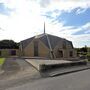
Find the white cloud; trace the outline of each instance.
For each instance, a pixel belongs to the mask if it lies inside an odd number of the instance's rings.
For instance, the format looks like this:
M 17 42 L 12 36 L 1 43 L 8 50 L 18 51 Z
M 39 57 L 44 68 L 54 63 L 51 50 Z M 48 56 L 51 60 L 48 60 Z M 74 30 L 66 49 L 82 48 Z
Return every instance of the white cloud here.
M 48 9 L 52 11 L 54 11 L 56 9 L 68 11 L 72 11 L 70 10 L 74 9 L 78 7 L 82 8 L 86 8 L 90 7 L 90 1 L 89 0 L 85 1 L 87 0 L 79 1 L 75 2 L 70 0 L 64 1 L 58 0 L 54 0 L 47 6 L 47 10 Z
M 89 47 L 90 47 L 90 35 L 86 34 L 82 34 L 84 35 L 79 35 L 71 36 L 72 39 L 71 40 L 73 43 L 75 47 L 82 47 L 86 45 Z
M 87 23 L 81 27 L 84 29 L 90 29 L 90 22 Z
M 57 24 L 48 25 L 49 28 L 47 28 L 49 33 L 54 34 L 52 35 L 56 35 L 60 37 L 65 38 L 73 42 L 75 48 L 76 47 L 83 47 L 85 45 L 90 46 L 90 34 L 88 34 L 90 31 L 90 23 L 86 23 L 85 25 L 78 27 L 77 28 L 72 26 L 65 26 L 61 23 L 62 24 L 57 23 Z M 80 31 L 84 32 L 83 31 L 87 32 L 87 33 L 79 35 L 73 35 L 73 34 L 78 32 Z M 50 31 L 53 27 L 53 29 L 50 33 Z
M 51 2 L 51 0 L 40 0 L 39 2 L 42 8 L 43 7 L 47 7 Z
M 10 2 L 7 1 L 7 3 L 5 2 L 9 8 L 12 7 L 15 9 L 15 12 L 10 15 L 11 16 L 0 15 L 0 26 L 6 30 L 2 32 L 1 31 L 0 39 L 5 38 L 13 39 L 17 41 L 19 41 L 26 38 L 30 37 L 34 35 L 38 32 L 40 33 L 40 31 L 39 31 L 41 28 L 43 21 L 43 17 L 40 16 L 40 8 L 38 4 L 37 3 L 24 0 L 16 0 L 16 3 L 15 0 L 11 1 L 12 2 L 8 1 Z
M 72 2 L 69 0 L 68 1 L 68 2 L 61 0 L 0 0 L 0 2 L 4 3 L 7 7 L 13 9 L 13 12 L 11 12 L 10 16 L 2 15 L 0 13 L 0 27 L 4 29 L 4 31 L 0 31 L 0 39 L 14 39 L 12 40 L 19 41 L 25 39 L 37 34 L 43 33 L 43 24 L 45 20 L 46 22 L 46 32 L 57 36 L 66 38 L 74 42 L 77 41 L 79 41 L 83 38 L 81 37 L 85 38 L 85 40 L 89 38 L 87 34 L 83 35 L 85 36 L 79 36 L 75 37 L 75 36 L 71 34 L 81 30 L 81 28 L 88 28 L 90 24 L 90 23 L 80 28 L 76 28 L 72 26 L 64 26 L 64 22 L 51 22 L 52 20 L 41 15 L 47 14 L 45 13 L 49 11 L 53 12 L 52 15 L 53 19 L 54 18 L 62 12 L 62 10 L 69 12 L 74 9 L 78 7 L 82 8 L 86 8 L 90 7 L 90 3 L 89 0 L 85 0 L 77 2 L 76 1 Z M 79 9 L 77 12 L 80 13 L 81 13 Z M 59 11 L 54 11 L 57 10 Z M 43 6 L 44 4 L 44 8 Z M 87 29 L 86 32 L 87 33 Z M 89 29 L 88 30 L 89 32 Z M 79 38 L 81 39 L 78 39 Z
M 80 14 L 85 12 L 86 10 L 87 9 L 83 9 L 79 8 L 76 12 L 76 14 Z
M 43 8 L 43 11 L 42 11 L 44 15 L 49 16 L 50 16 L 52 20 L 56 20 L 55 19 L 58 15 L 59 17 L 61 13 L 62 15 L 63 10 L 65 12 L 71 12 L 72 10 L 77 9 L 76 14 L 79 14 L 83 13 L 88 9 L 86 8 L 90 8 L 90 1 L 88 0 L 66 0 L 68 1 L 64 0 L 48 0 L 49 2 L 49 3 L 45 3 L 45 2 L 45 0 L 40 0 L 43 2 L 43 4 L 44 2 L 46 6 L 44 9 L 41 4 L 41 8 Z M 51 12 L 49 14 L 46 12 Z

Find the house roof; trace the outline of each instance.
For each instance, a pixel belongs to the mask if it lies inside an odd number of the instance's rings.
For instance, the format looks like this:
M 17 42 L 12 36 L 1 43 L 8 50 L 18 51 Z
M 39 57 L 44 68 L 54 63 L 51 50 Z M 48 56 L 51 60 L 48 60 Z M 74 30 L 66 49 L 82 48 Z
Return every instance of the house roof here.
M 46 34 L 41 34 L 30 38 L 25 40 L 21 41 L 23 49 L 24 48 L 34 39 L 38 39 L 36 38 L 40 39 L 50 50 L 50 46 L 51 46 L 51 47 L 53 50 L 58 43 L 59 42 L 62 40 L 71 44 L 72 45 L 72 42 L 67 40 L 53 35 L 48 34 L 44 33 Z M 50 45 L 48 44 L 50 43 Z M 72 46 L 72 47 L 73 47 L 74 46 Z

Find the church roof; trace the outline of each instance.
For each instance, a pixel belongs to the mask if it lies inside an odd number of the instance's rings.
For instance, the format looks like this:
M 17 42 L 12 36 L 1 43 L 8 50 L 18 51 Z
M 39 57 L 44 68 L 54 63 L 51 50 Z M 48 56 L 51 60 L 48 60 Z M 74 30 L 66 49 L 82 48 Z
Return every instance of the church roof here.
M 45 34 L 44 36 L 39 39 L 49 48 L 50 48 L 50 47 L 48 43 L 47 36 L 48 38 L 52 48 L 53 49 L 61 39 L 60 37 L 54 36 L 49 34 Z
M 23 49 L 24 48 L 34 39 L 38 39 L 37 38 L 43 42 L 49 49 L 50 47 L 50 45 L 53 50 L 58 43 L 59 42 L 62 40 L 71 44 L 71 45 L 73 48 L 72 43 L 72 42 L 62 38 L 52 35 L 44 33 L 45 34 L 41 34 L 30 38 L 25 40 L 21 41 Z M 49 43 L 50 43 L 50 44 L 49 45 Z

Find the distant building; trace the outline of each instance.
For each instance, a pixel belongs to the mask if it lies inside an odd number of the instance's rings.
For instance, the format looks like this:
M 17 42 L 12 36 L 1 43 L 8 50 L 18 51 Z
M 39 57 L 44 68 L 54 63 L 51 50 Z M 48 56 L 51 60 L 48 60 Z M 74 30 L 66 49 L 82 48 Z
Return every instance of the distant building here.
M 15 56 L 19 56 L 20 54 L 19 49 L 0 49 L 0 57 L 8 57 Z
M 22 41 L 20 43 L 20 49 L 22 56 L 29 57 L 40 57 L 54 59 L 63 59 L 74 58 L 76 57 L 76 53 L 73 47 L 73 46 L 72 42 L 62 38 L 48 34 L 47 35 L 44 30 L 44 33 L 45 34 L 41 34 L 30 38 Z
M 0 42 L 0 57 L 8 57 L 15 56 L 19 56 L 20 52 L 19 54 L 19 45 L 15 42 L 12 40 L 3 40 L 1 41 Z

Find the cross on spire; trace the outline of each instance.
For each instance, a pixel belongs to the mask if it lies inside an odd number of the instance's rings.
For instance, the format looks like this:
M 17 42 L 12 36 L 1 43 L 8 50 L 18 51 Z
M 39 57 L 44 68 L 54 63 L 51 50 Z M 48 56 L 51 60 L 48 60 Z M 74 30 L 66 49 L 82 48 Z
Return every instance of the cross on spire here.
M 44 35 L 45 33 L 45 21 L 44 23 Z

